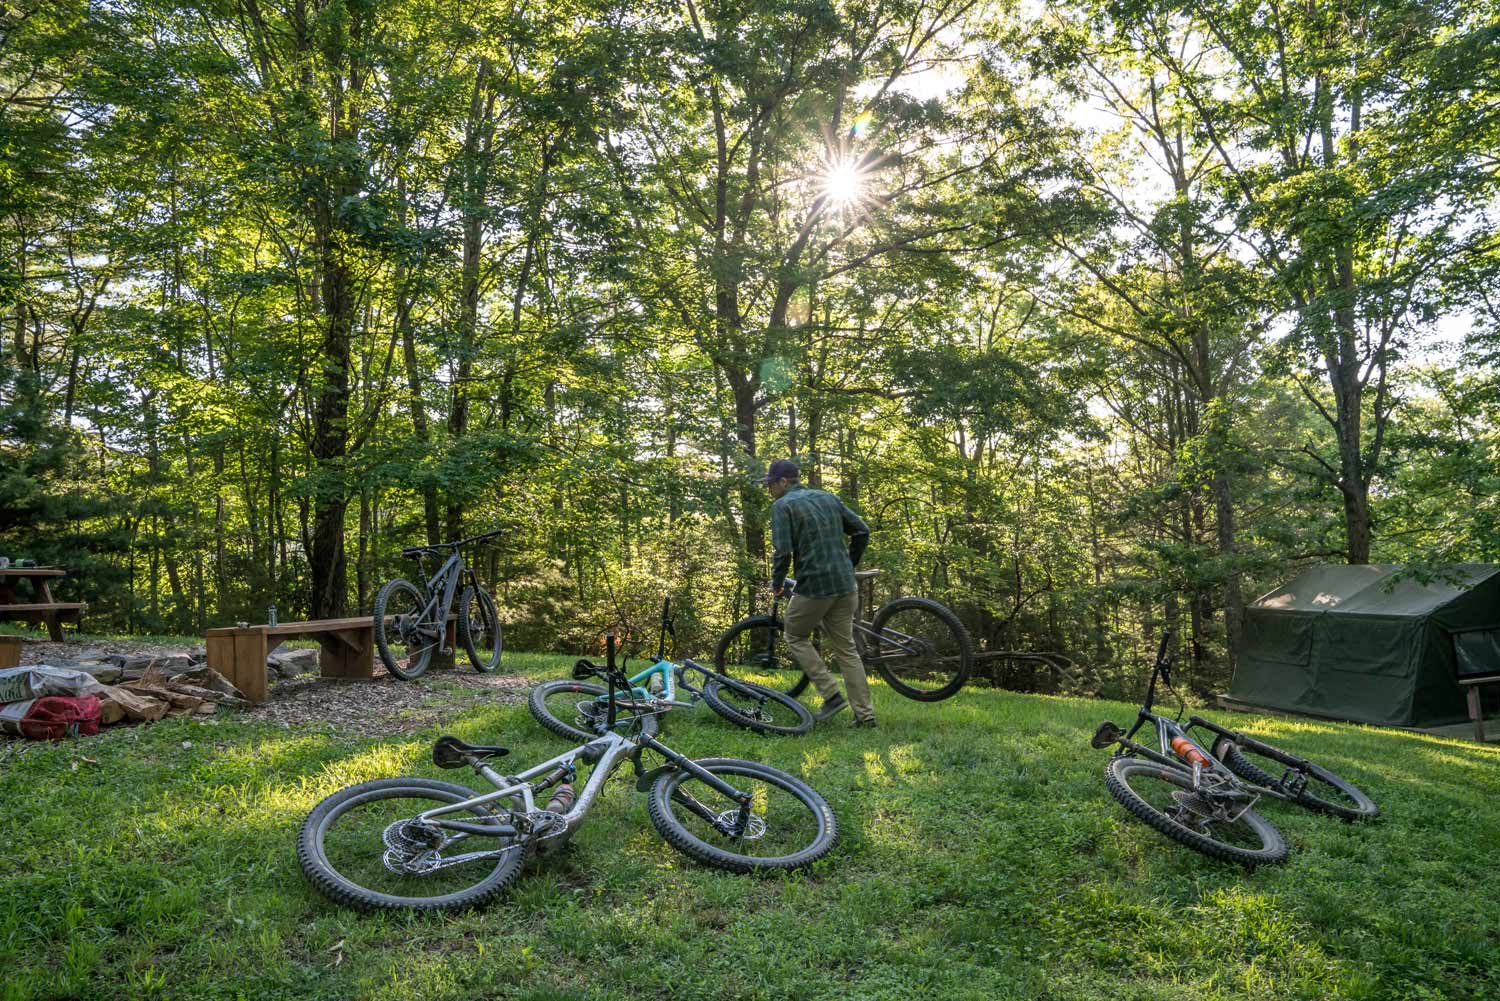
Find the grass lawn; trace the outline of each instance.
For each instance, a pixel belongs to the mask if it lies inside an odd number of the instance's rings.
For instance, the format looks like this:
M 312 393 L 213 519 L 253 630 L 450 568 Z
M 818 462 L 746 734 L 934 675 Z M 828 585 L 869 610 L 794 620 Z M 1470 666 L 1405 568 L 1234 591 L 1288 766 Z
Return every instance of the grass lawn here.
M 297 827 L 317 800 L 348 783 L 406 773 L 472 780 L 471 773 L 433 769 L 428 748 L 439 732 L 511 746 L 516 769 L 565 749 L 519 706 L 462 705 L 444 728 L 373 740 L 320 726 L 291 731 L 271 723 L 181 718 L 53 745 L 0 745 L 0 992 L 7 1001 L 37 998 L 949 998 L 1248 999 L 1252 998 L 1500 998 L 1500 751 L 1400 732 L 1258 717 L 1233 717 L 1242 728 L 1318 759 L 1369 791 L 1385 812 L 1374 825 L 1354 826 L 1275 802 L 1264 809 L 1294 846 L 1289 864 L 1252 873 L 1209 861 L 1132 821 L 1103 788 L 1104 755 L 1087 745 L 1095 723 L 1106 716 L 1127 723 L 1133 706 L 975 690 L 934 706 L 909 702 L 876 685 L 881 731 L 850 731 L 841 719 L 798 739 L 762 739 L 701 710 L 671 715 L 663 736 L 681 752 L 758 759 L 804 776 L 832 802 L 844 829 L 841 845 L 812 871 L 787 878 L 738 877 L 698 866 L 668 849 L 648 822 L 644 798 L 623 775 L 611 782 L 569 850 L 533 867 L 512 893 L 485 911 L 450 917 L 361 916 L 324 902 L 304 882 L 293 851 Z M 509 666 L 538 678 L 565 674 L 568 658 L 510 657 Z M 451 691 L 440 674 L 422 681 L 438 699 Z

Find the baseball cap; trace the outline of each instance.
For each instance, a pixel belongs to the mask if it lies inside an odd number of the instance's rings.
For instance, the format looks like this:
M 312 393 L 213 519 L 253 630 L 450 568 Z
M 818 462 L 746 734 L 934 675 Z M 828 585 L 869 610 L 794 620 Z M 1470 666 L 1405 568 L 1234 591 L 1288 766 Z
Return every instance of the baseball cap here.
M 785 459 L 779 459 L 772 462 L 765 476 L 761 477 L 760 483 L 767 484 L 775 480 L 783 478 L 800 479 L 800 468 L 796 463 Z

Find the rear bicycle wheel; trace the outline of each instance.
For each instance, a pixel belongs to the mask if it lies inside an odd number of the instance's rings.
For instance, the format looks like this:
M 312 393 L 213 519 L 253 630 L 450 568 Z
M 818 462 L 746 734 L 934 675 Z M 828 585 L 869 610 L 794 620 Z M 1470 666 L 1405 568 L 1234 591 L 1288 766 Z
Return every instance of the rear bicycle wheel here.
M 735 678 L 755 677 L 764 679 L 764 683 L 795 698 L 807 689 L 810 682 L 788 650 L 783 633 L 784 625 L 782 619 L 758 614 L 736 622 L 721 635 L 714 654 L 714 664 L 718 671 Z
M 879 608 L 871 625 L 873 635 L 861 634 L 865 646 L 863 657 L 867 666 L 873 665 L 893 690 L 910 699 L 927 702 L 940 701 L 957 693 L 968 679 L 973 663 L 972 640 L 955 614 L 943 604 L 923 598 L 907 597 L 893 600 Z
M 460 601 L 457 630 L 460 641 L 463 645 L 474 668 L 481 673 L 491 673 L 499 667 L 502 654 L 502 630 L 494 600 L 483 588 L 471 585 L 464 589 Z
M 740 680 L 709 676 L 704 683 L 702 690 L 703 699 L 714 711 L 731 722 L 757 732 L 776 735 L 799 735 L 807 733 L 814 724 L 812 712 L 791 696 L 762 685 Z
M 481 905 L 508 888 L 518 876 L 527 853 L 526 844 L 512 836 L 465 835 L 417 820 L 420 814 L 443 805 L 467 801 L 477 795 L 473 790 L 456 784 L 421 778 L 399 778 L 369 781 L 334 793 L 313 808 L 299 832 L 296 849 L 303 872 L 317 891 L 334 902 L 363 911 L 388 909 L 455 910 Z M 487 825 L 508 822 L 508 813 L 497 804 L 476 805 L 454 813 L 452 819 Z
M 1248 868 L 1285 862 L 1290 848 L 1278 829 L 1252 809 L 1227 804 L 1193 791 L 1190 773 L 1133 757 L 1112 757 L 1105 769 L 1107 790 L 1138 820 L 1180 843 L 1214 859 L 1239 864 Z
M 372 610 L 375 643 L 381 660 L 389 673 L 403 680 L 412 680 L 424 673 L 442 639 L 442 628 L 424 620 L 427 598 L 421 589 L 406 580 L 397 578 L 383 585 L 375 599 Z
M 652 785 L 647 808 L 653 824 L 670 846 L 705 864 L 737 873 L 798 870 L 812 864 L 835 848 L 839 834 L 836 817 L 825 799 L 799 778 L 765 765 L 737 759 L 701 759 L 694 763 L 752 798 L 748 825 L 736 833 L 740 809 L 739 803 L 686 770 L 676 767 L 662 774 Z
M 1353 821 L 1373 819 L 1380 814 L 1378 806 L 1360 789 L 1329 770 L 1311 762 L 1306 762 L 1305 784 L 1292 801 L 1309 809 Z M 1271 788 L 1283 787 L 1283 781 L 1275 772 L 1296 771 L 1298 759 L 1260 741 L 1248 740 L 1242 744 L 1221 735 L 1213 744 L 1212 752 L 1234 773 L 1252 783 Z

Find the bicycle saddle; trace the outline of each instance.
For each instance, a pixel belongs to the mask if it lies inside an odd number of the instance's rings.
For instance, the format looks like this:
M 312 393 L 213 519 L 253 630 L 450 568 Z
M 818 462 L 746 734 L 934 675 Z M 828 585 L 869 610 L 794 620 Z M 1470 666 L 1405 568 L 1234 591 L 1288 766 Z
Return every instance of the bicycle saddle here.
M 464 767 L 474 761 L 505 756 L 509 753 L 507 748 L 498 746 L 472 745 L 451 736 L 442 736 L 434 744 L 432 757 L 435 765 L 442 768 L 451 768 Z

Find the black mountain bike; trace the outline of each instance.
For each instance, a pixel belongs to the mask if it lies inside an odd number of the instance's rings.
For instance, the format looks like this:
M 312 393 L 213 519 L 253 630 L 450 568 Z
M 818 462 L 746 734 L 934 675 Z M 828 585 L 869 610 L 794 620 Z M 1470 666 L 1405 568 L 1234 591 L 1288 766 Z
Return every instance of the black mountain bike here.
M 1108 791 L 1139 821 L 1205 855 L 1249 867 L 1284 862 L 1290 850 L 1282 834 L 1253 808 L 1264 795 L 1351 821 L 1378 817 L 1379 809 L 1364 792 L 1320 765 L 1194 715 L 1182 726 L 1182 707 L 1174 720 L 1152 712 L 1159 677 L 1171 691 L 1171 655 L 1166 651 L 1174 631 L 1166 630 L 1162 638 L 1146 696 L 1134 725 L 1126 733 L 1110 720 L 1100 724 L 1090 743 L 1096 748 L 1117 747 L 1105 769 Z M 1149 722 L 1157 734 L 1156 749 L 1134 742 L 1134 736 Z M 1214 734 L 1207 749 L 1190 734 L 1195 727 Z
M 919 597 L 899 597 L 879 607 L 871 619 L 856 618 L 854 625 L 855 644 L 867 669 L 875 668 L 894 691 L 910 699 L 927 702 L 945 700 L 958 692 L 969 678 L 973 663 L 973 641 L 954 612 L 939 602 Z M 715 666 L 724 674 L 752 672 L 776 676 L 774 685 L 796 698 L 810 683 L 786 647 L 779 597 L 775 597 L 769 615 L 750 616 L 730 626 L 720 638 L 715 653 Z M 861 588 L 861 612 L 873 604 L 873 579 L 878 570 L 855 572 Z M 785 578 L 789 592 L 795 589 L 796 580 Z
M 425 673 L 436 651 L 443 647 L 450 611 L 460 583 L 464 583 L 457 610 L 456 632 L 475 669 L 483 674 L 495 671 L 502 657 L 502 631 L 495 602 L 463 560 L 460 547 L 484 541 L 502 534 L 497 530 L 454 542 L 403 549 L 402 556 L 417 561 L 419 580 L 424 558 L 432 557 L 445 559 L 436 573 L 421 586 L 400 578 L 387 582 L 377 594 L 373 607 L 374 633 L 378 653 L 388 672 L 406 681 Z

